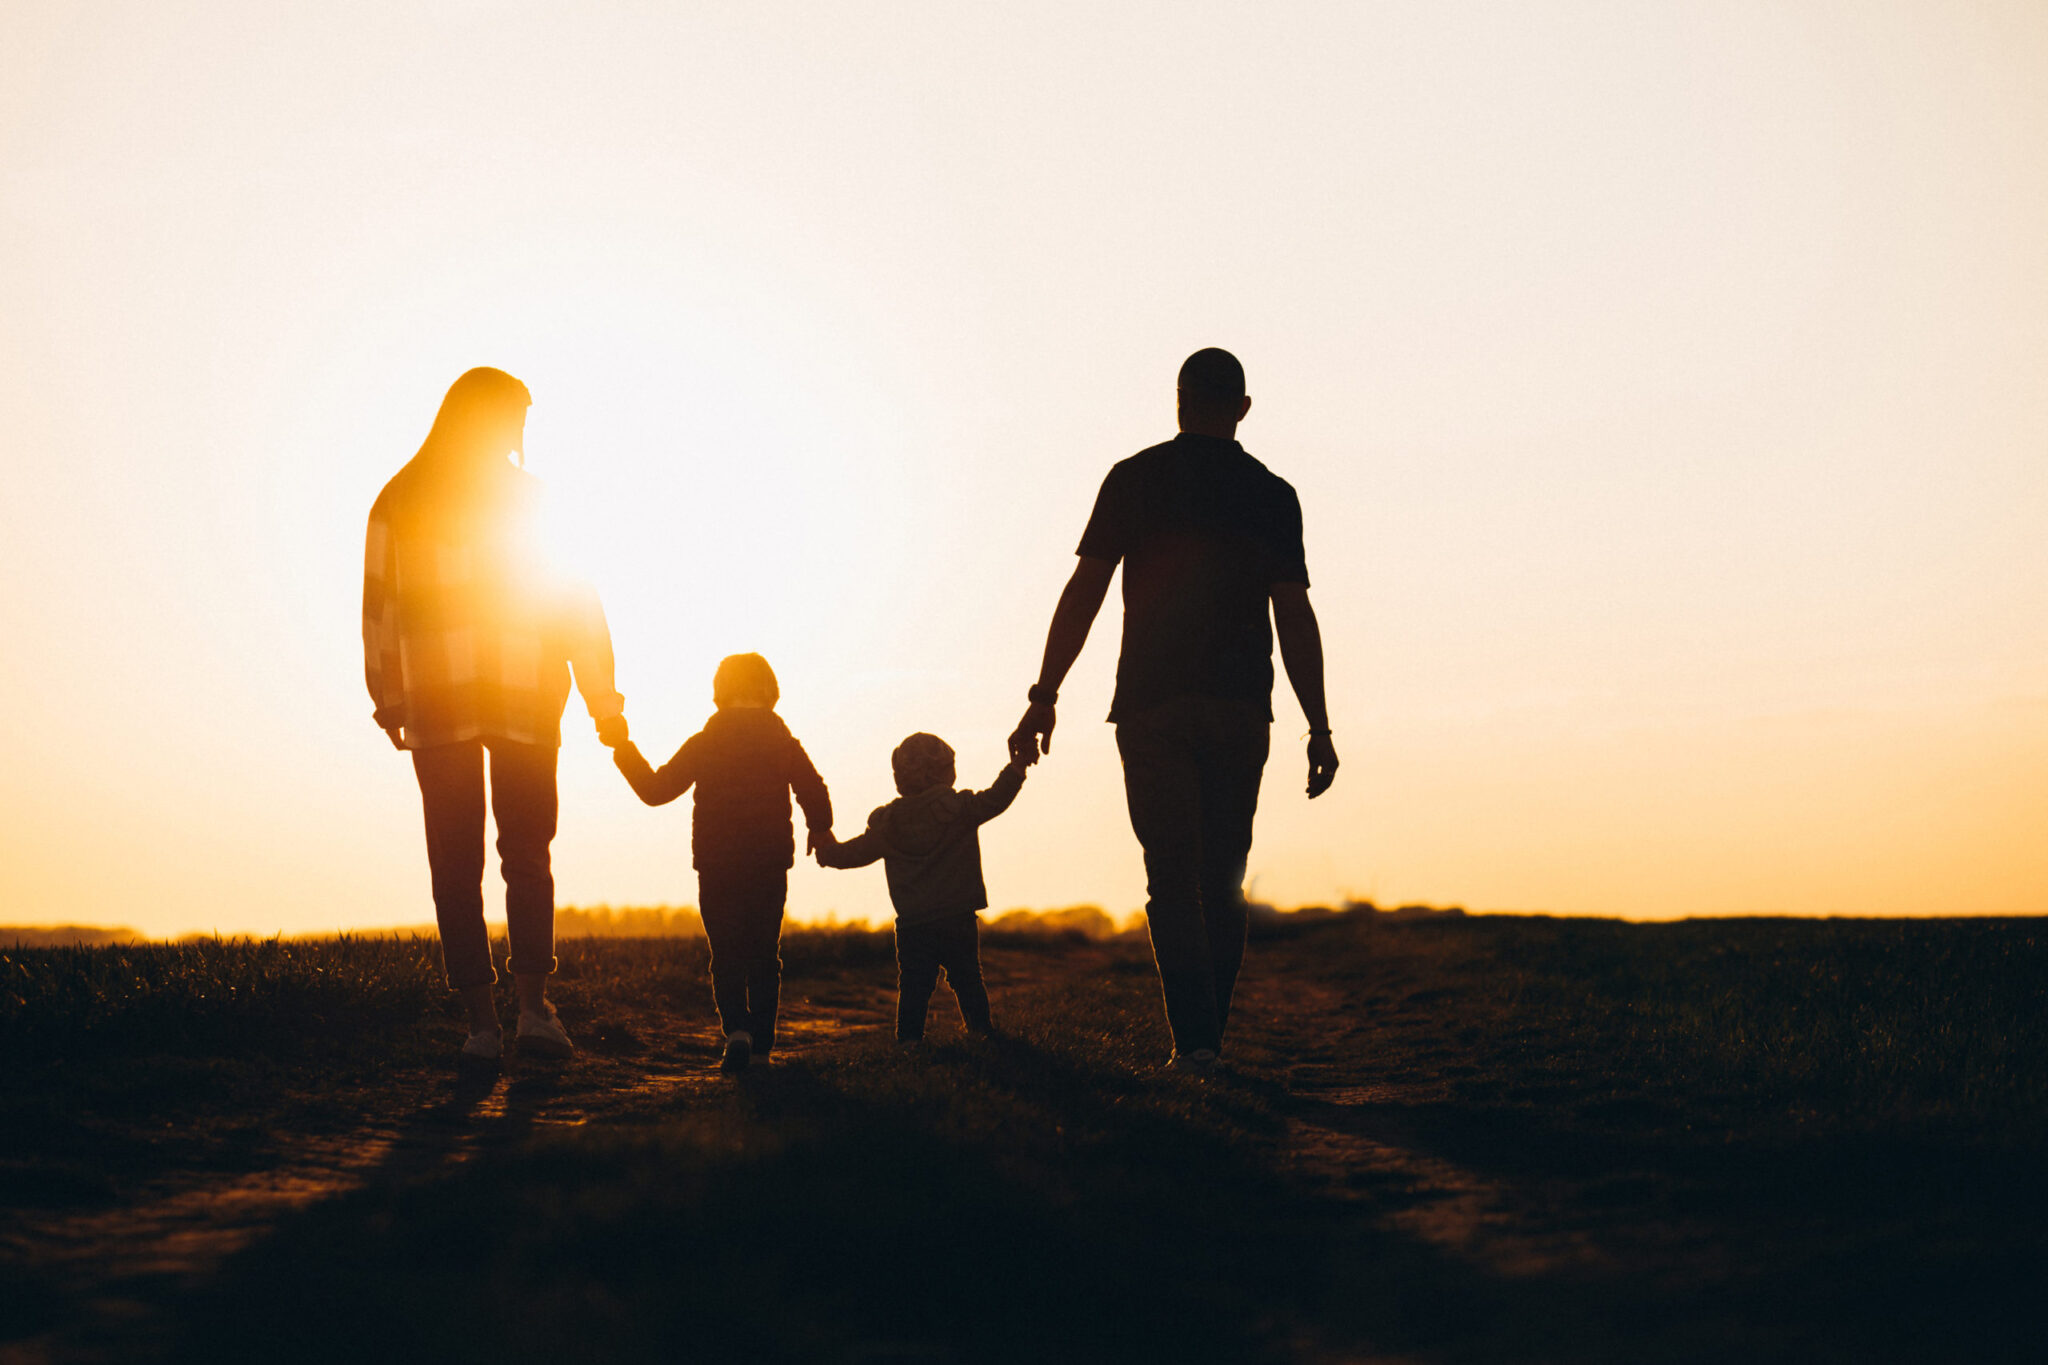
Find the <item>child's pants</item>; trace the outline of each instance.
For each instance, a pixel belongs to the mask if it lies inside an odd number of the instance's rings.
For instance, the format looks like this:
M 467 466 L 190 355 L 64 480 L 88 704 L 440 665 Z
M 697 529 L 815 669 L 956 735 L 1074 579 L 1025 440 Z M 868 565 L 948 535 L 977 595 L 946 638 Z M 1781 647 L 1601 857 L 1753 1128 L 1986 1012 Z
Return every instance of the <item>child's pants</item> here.
M 724 1033 L 749 1032 L 755 1054 L 766 1054 L 772 1050 L 779 996 L 779 934 L 787 896 L 787 868 L 707 868 L 699 868 L 700 910 L 710 947 L 710 967 L 715 1003 Z
M 929 1003 L 942 967 L 954 994 L 967 1029 L 985 1035 L 992 1029 L 989 1000 L 978 959 L 978 916 L 971 911 L 930 922 L 896 926 L 896 943 L 899 966 L 899 996 L 896 1034 L 899 1041 L 922 1040 Z

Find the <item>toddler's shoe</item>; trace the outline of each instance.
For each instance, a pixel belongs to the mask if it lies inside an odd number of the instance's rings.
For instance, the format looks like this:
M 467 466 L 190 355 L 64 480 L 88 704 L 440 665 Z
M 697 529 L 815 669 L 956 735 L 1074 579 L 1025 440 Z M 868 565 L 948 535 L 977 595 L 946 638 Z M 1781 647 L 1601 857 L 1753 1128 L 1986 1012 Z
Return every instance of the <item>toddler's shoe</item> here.
M 521 1010 L 516 1035 L 516 1041 L 521 1053 L 556 1059 L 565 1059 L 573 1055 L 575 1049 L 560 1021 L 554 1006 L 549 1002 L 544 1015 Z
M 1217 1053 L 1211 1049 L 1203 1048 L 1184 1053 L 1176 1051 L 1168 1063 L 1171 1069 L 1179 1072 L 1197 1074 L 1207 1073 L 1215 1067 L 1218 1059 Z
M 727 1035 L 719 1069 L 728 1073 L 735 1073 L 746 1069 L 751 1059 L 753 1050 L 751 1034 L 743 1030 L 737 1030 Z

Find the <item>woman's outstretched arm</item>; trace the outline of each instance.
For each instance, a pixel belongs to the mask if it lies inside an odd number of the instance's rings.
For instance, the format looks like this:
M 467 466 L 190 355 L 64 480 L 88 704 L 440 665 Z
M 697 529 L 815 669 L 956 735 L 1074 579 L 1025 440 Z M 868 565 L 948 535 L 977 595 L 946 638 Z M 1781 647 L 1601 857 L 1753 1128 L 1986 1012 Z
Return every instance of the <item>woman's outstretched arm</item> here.
M 577 688 L 602 738 L 620 733 L 616 723 L 624 711 L 623 698 L 616 689 L 614 655 L 607 622 L 600 599 L 592 587 L 581 583 L 569 586 L 565 606 L 568 655 Z

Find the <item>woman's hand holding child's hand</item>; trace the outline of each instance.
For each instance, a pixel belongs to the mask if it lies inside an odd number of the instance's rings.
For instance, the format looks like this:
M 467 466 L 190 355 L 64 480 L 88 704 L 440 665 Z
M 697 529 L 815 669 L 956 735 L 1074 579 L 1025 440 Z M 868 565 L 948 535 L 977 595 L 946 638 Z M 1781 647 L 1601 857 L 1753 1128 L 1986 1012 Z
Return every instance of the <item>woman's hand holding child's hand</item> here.
M 596 721 L 597 735 L 602 745 L 615 749 L 629 741 L 629 728 L 625 716 L 621 714 Z

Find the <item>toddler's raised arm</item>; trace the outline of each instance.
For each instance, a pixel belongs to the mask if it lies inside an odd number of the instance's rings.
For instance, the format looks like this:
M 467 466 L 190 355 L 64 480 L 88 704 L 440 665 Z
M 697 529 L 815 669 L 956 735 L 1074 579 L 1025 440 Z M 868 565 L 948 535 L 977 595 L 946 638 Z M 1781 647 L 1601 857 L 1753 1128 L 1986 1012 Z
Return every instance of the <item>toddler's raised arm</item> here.
M 975 818 L 979 824 L 993 819 L 1008 809 L 1020 791 L 1026 776 L 1026 765 L 1013 759 L 1001 771 L 989 788 L 971 794 Z

